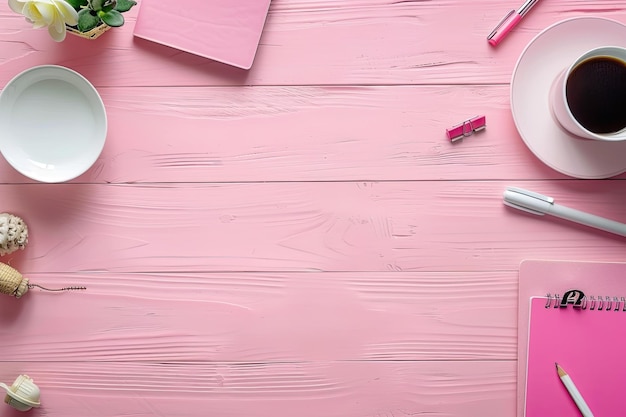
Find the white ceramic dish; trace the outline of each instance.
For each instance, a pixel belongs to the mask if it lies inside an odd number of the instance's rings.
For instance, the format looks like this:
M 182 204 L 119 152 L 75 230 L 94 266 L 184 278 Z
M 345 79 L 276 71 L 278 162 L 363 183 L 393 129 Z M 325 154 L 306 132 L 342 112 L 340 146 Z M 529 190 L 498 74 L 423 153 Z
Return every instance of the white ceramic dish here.
M 511 84 L 511 107 L 514 120 L 521 137 L 530 150 L 545 164 L 566 175 L 577 178 L 593 179 L 608 178 L 626 171 L 626 141 L 616 142 L 607 142 L 579 138 L 564 130 L 553 116 L 549 102 L 549 95 L 553 82 L 560 72 L 567 68 L 579 55 L 595 47 L 610 45 L 626 47 L 626 27 L 619 22 L 602 18 L 582 17 L 561 21 L 549 27 L 537 35 L 527 46 L 522 53 L 514 69 Z
M 52 183 L 68 181 L 82 174 L 90 168 L 100 155 L 106 139 L 107 121 L 104 105 L 97 91 L 89 81 L 75 71 L 59 66 L 48 65 L 34 67 L 19 74 L 10 81 L 0 93 L 0 151 L 5 158 L 17 171 L 34 180 Z

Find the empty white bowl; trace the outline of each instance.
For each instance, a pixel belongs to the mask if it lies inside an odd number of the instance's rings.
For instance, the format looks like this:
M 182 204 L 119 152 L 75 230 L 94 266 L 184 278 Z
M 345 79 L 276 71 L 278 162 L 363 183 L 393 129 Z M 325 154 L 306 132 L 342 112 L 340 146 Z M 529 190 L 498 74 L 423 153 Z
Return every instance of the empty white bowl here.
M 38 181 L 52 183 L 68 181 L 82 174 L 92 166 L 99 156 L 104 146 L 107 129 L 107 120 L 104 105 L 97 91 L 89 81 L 77 72 L 61 66 L 45 65 L 31 68 L 19 74 L 10 81 L 0 93 L 0 151 L 10 165 L 25 176 Z

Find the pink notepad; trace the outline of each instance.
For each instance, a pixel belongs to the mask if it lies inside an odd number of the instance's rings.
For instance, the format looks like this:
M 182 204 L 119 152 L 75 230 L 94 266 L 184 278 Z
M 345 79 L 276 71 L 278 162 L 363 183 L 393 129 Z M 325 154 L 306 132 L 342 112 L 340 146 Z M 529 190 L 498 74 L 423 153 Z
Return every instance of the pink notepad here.
M 526 417 L 545 417 L 549 416 L 570 417 L 580 417 L 580 412 L 558 376 L 555 367 L 555 361 L 564 368 L 571 378 L 595 416 L 610 417 L 626 417 L 626 380 L 624 376 L 626 372 L 626 312 L 621 304 L 616 312 L 612 306 L 609 310 L 576 309 L 570 305 L 562 308 L 545 308 L 546 298 L 532 298 L 530 317 L 526 391 Z
M 252 66 L 271 0 L 141 0 L 134 32 L 135 36 L 248 70 Z
M 619 393 L 626 393 L 626 383 L 622 376 L 626 370 L 626 357 L 624 348 L 626 340 L 626 314 L 622 297 L 626 297 L 626 264 L 559 261 L 537 261 L 532 260 L 521 263 L 519 278 L 518 357 L 518 416 L 539 417 L 554 415 L 561 417 L 579 417 L 580 413 L 566 391 L 556 372 L 555 361 L 568 372 L 596 416 L 614 417 L 626 415 L 626 404 Z M 597 303 L 592 311 L 589 303 L 584 311 L 570 306 L 554 309 L 554 298 L 549 309 L 545 308 L 547 298 L 541 297 L 548 293 L 562 296 L 569 289 L 580 289 L 589 297 L 602 297 L 605 302 L 601 311 Z M 611 297 L 611 309 L 607 311 L 606 296 Z M 618 297 L 617 305 L 613 297 Z

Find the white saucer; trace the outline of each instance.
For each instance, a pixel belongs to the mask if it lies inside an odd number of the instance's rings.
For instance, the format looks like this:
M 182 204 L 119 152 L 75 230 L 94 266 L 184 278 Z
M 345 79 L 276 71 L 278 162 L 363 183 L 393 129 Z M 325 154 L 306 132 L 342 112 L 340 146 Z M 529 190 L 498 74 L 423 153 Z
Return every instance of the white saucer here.
M 549 93 L 553 82 L 559 73 L 565 69 L 581 54 L 595 47 L 608 45 L 626 47 L 626 27 L 619 22 L 602 18 L 582 17 L 561 21 L 545 29 L 534 38 L 523 51 L 514 69 L 511 84 L 511 107 L 514 120 L 521 137 L 531 151 L 544 163 L 555 170 L 574 178 L 595 179 L 612 177 L 626 171 L 626 141 L 616 142 L 605 142 L 580 138 L 564 130 L 554 118 L 549 103 Z
M 29 178 L 44 182 L 63 182 L 79 176 L 92 166 L 99 156 L 105 143 L 107 123 L 104 105 L 98 93 L 91 83 L 78 73 L 65 67 L 50 65 L 44 65 L 31 68 L 19 74 L 10 81 L 0 93 L 0 151 L 7 161 L 18 171 Z

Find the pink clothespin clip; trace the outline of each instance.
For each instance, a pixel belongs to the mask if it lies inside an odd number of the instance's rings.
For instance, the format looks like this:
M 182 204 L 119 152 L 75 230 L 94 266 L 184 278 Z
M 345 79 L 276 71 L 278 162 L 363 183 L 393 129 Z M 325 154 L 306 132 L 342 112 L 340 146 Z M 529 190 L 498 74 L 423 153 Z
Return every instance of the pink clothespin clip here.
M 449 140 L 453 143 L 486 128 L 486 116 L 476 116 L 448 129 L 445 130 Z

